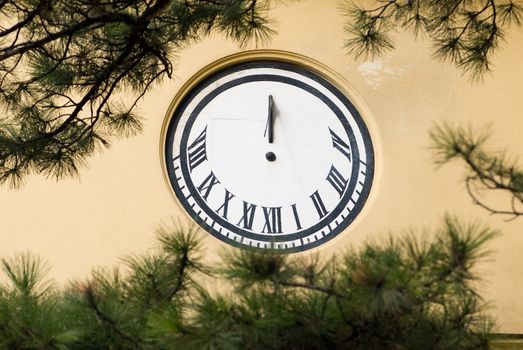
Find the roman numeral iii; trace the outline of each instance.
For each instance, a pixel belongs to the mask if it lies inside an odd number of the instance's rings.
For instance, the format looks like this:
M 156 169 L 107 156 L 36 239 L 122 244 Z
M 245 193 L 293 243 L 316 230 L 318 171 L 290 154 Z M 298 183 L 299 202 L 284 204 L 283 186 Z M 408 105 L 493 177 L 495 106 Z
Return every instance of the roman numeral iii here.
M 207 159 L 206 148 L 206 133 L 207 125 L 199 136 L 198 136 L 188 148 L 188 152 L 189 166 L 191 172 L 195 168 Z

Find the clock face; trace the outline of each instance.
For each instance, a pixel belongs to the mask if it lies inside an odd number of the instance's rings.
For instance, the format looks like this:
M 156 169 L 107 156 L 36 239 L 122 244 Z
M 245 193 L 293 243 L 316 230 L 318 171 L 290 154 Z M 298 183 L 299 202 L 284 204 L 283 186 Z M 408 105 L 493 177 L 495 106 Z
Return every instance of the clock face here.
M 374 156 L 371 138 L 362 118 L 346 95 L 325 78 L 297 64 L 274 61 L 253 61 L 233 65 L 207 76 L 192 88 L 181 100 L 170 119 L 165 140 L 165 159 L 168 176 L 177 198 L 191 217 L 216 238 L 236 246 L 289 251 L 302 251 L 319 245 L 333 238 L 349 226 L 360 212 L 369 194 L 374 175 Z

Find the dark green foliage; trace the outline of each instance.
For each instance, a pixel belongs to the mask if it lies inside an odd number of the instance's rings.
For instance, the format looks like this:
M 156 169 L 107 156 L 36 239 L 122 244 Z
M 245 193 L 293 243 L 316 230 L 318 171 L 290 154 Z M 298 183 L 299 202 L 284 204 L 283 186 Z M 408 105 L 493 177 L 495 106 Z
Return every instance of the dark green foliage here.
M 133 112 L 139 99 L 156 83 L 173 74 L 173 59 L 180 49 L 212 32 L 221 32 L 243 45 L 250 40 L 264 41 L 272 34 L 266 15 L 269 5 L 267 0 L 89 0 L 2 0 L 0 4 L 0 103 L 2 114 L 0 121 L 0 182 L 9 182 L 16 187 L 31 171 L 58 178 L 76 174 L 85 161 L 95 150 L 109 146 L 111 137 L 126 137 L 140 131 L 142 127 L 141 119 Z
M 222 33 L 243 45 L 249 41 L 264 42 L 273 34 L 268 16 L 270 0 L 1 0 L 0 5 L 0 152 L 0 182 L 19 186 L 30 173 L 38 173 L 57 179 L 76 174 L 94 152 L 109 146 L 113 138 L 131 136 L 142 130 L 142 118 L 134 112 L 138 102 L 154 84 L 172 76 L 174 59 L 181 49 L 213 32 Z M 453 62 L 476 78 L 491 69 L 492 56 L 502 41 L 505 29 L 512 25 L 520 25 L 523 11 L 519 0 L 388 0 L 376 2 L 376 7 L 368 9 L 350 3 L 347 48 L 356 55 L 376 55 L 394 47 L 390 32 L 399 26 L 428 36 L 434 45 L 434 57 Z
M 486 72 L 491 70 L 493 54 L 503 41 L 506 29 L 513 24 L 520 26 L 523 13 L 523 5 L 517 0 L 383 0 L 374 2 L 373 6 L 366 7 L 350 4 L 347 13 L 349 20 L 346 29 L 350 36 L 346 43 L 347 50 L 357 56 L 364 55 L 376 56 L 385 51 L 393 49 L 394 45 L 390 33 L 398 27 L 409 30 L 415 35 L 425 35 L 432 41 L 434 57 L 440 60 L 454 63 L 465 72 L 469 73 L 473 79 L 478 79 Z
M 461 127 L 455 127 L 445 124 L 440 126 L 435 126 L 430 134 L 435 158 L 435 163 L 440 166 L 454 160 L 462 161 L 467 170 L 464 177 L 467 190 L 474 203 L 482 207 L 492 214 L 499 214 L 508 216 L 514 219 L 523 215 L 523 170 L 518 164 L 503 153 L 488 152 L 483 148 L 488 138 L 488 133 L 480 133 Z M 507 203 L 503 209 L 498 204 L 492 204 L 499 199 L 496 194 L 500 195 Z
M 463 225 L 448 216 L 440 230 L 429 233 L 430 239 L 418 239 L 412 234 L 380 243 L 368 243 L 357 250 L 349 250 L 341 258 L 322 261 L 316 256 L 297 258 L 272 252 L 250 252 L 231 250 L 223 255 L 221 264 L 212 268 L 206 265 L 201 258 L 203 251 L 193 229 L 188 231 L 162 229 L 159 235 L 160 247 L 148 254 L 125 259 L 127 270 L 97 271 L 86 281 L 73 283 L 61 290 L 45 280 L 46 267 L 39 260 L 26 254 L 2 262 L 8 282 L 0 290 L 0 349 L 336 349 L 489 349 L 487 333 L 490 329 L 488 320 L 482 315 L 483 303 L 476 291 L 477 281 L 473 266 L 486 255 L 484 244 L 497 233 L 479 225 Z

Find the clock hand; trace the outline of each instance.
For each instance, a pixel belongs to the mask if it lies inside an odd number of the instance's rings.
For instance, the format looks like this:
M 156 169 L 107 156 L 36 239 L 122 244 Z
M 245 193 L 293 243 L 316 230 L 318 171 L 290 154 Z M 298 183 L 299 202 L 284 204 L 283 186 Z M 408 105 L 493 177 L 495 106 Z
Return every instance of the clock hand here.
M 264 138 L 268 133 L 268 139 L 269 143 L 273 143 L 274 135 L 274 120 L 273 107 L 274 103 L 272 95 L 268 95 L 268 115 L 266 127 L 264 135 Z M 276 156 L 273 152 L 270 152 L 266 153 L 266 159 L 271 162 L 275 161 L 276 160 Z
M 265 137 L 268 133 L 268 141 L 269 143 L 273 143 L 274 135 L 274 123 L 273 104 L 274 104 L 272 95 L 268 95 L 268 115 L 266 127 L 264 135 Z

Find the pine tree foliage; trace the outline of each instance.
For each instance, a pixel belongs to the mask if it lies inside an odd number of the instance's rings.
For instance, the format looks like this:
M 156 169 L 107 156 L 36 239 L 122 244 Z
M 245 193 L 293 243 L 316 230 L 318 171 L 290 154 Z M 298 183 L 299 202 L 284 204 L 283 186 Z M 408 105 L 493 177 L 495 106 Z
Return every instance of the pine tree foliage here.
M 37 173 L 56 178 L 77 174 L 90 155 L 109 146 L 114 138 L 131 136 L 141 131 L 143 119 L 136 112 L 137 103 L 154 85 L 173 74 L 173 62 L 181 49 L 213 32 L 220 32 L 243 45 L 250 41 L 263 42 L 273 34 L 268 15 L 271 0 L 0 0 L 0 7 L 0 166 L 0 182 L 19 186 L 30 173 Z M 347 48 L 356 55 L 375 55 L 394 47 L 390 34 L 395 27 L 411 29 L 415 34 L 425 33 L 433 43 L 435 57 L 453 62 L 476 78 L 491 69 L 493 53 L 500 47 L 506 30 L 511 24 L 520 25 L 523 6 L 520 0 L 377 0 L 375 7 L 364 8 L 350 3 Z
M 148 254 L 126 258 L 124 269 L 96 270 L 87 281 L 78 281 L 61 288 L 47 281 L 45 275 L 47 268 L 40 259 L 24 254 L 2 262 L 5 282 L 0 289 L 0 349 L 317 349 L 489 349 L 487 332 L 491 330 L 489 321 L 483 316 L 484 303 L 477 293 L 478 277 L 474 265 L 486 257 L 485 243 L 497 233 L 479 225 L 465 225 L 450 217 L 446 217 L 442 227 L 435 232 L 428 233 L 431 239 L 419 239 L 412 232 L 400 238 L 366 244 L 358 250 L 351 249 L 337 259 L 321 260 L 317 256 L 297 258 L 272 252 L 250 252 L 235 250 L 224 253 L 220 264 L 209 266 L 203 261 L 204 248 L 196 237 L 196 230 L 162 229 L 159 235 L 159 247 Z
M 156 83 L 173 75 L 173 59 L 182 48 L 212 32 L 220 32 L 242 44 L 252 40 L 259 41 L 266 40 L 273 32 L 268 26 L 267 11 L 269 7 L 269 0 L 16 0 L 1 0 L 0 5 L 0 105 L 3 116 L 0 120 L 0 182 L 9 182 L 16 187 L 31 171 L 58 178 L 75 174 L 93 152 L 109 145 L 111 138 L 130 136 L 142 130 L 142 120 L 134 111 L 139 99 Z
M 345 45 L 349 51 L 357 56 L 365 55 L 375 56 L 395 47 L 390 33 L 398 27 L 411 31 L 415 36 L 422 35 L 428 37 L 433 46 L 433 55 L 437 59 L 455 64 L 474 79 L 478 79 L 491 70 L 493 55 L 503 42 L 506 30 L 511 25 L 520 25 L 523 14 L 523 3 L 519 0 L 381 0 L 373 2 L 373 6 L 363 6 L 350 4 L 347 11 L 348 21 L 346 29 L 350 36 Z
M 503 215 L 511 220 L 523 215 L 523 170 L 514 159 L 504 154 L 485 151 L 485 144 L 488 140 L 489 133 L 474 132 L 472 128 L 454 127 L 447 124 L 435 126 L 430 133 L 436 164 L 440 166 L 453 161 L 458 161 L 464 165 L 466 169 L 464 180 L 468 193 L 475 204 L 485 209 L 491 214 Z M 500 208 L 499 198 L 504 198 L 506 204 Z M 494 200 L 499 200 L 495 205 Z

